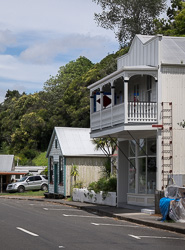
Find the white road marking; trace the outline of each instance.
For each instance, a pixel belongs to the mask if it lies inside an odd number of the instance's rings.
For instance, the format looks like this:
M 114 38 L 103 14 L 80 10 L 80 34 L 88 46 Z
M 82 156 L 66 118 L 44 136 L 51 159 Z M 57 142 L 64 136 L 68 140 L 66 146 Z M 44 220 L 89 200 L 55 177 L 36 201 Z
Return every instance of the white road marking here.
M 63 246 L 59 246 L 59 248 L 66 248 Z
M 56 211 L 61 211 L 59 210 L 64 211 L 78 211 L 75 209 L 61 209 L 47 208 L 42 208 L 47 211 L 49 210 Z M 79 211 L 80 211 L 80 210 L 79 209 Z
M 126 225 L 114 224 L 110 224 L 96 223 L 91 223 L 92 225 L 99 226 L 108 226 L 121 227 L 138 227 L 140 226 L 130 225 Z
M 17 227 L 17 229 L 22 231 L 33 236 L 40 236 L 27 230 L 19 227 Z
M 76 217 L 89 218 L 101 218 L 98 216 L 91 216 L 77 215 L 71 215 L 63 214 L 63 216 L 70 217 Z M 105 217 L 100 217 L 103 218 L 107 218 Z
M 164 239 L 179 240 L 185 240 L 185 238 L 179 238 L 171 237 L 167 237 L 153 236 L 142 236 L 128 235 L 131 237 L 138 239 L 144 238 L 159 239 Z
M 129 235 L 129 236 L 137 239 L 142 239 L 140 237 L 132 235 Z

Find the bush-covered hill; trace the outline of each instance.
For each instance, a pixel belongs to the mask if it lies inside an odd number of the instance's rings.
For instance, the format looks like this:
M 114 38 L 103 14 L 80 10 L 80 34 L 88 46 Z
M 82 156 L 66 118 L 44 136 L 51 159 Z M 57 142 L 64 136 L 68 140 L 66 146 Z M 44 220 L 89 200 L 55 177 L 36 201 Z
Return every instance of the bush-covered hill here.
M 129 49 L 125 48 L 114 54 L 110 54 L 97 64 L 93 64 L 91 61 L 84 57 L 81 57 L 74 61 L 70 62 L 64 66 L 60 67 L 57 75 L 52 77 L 44 83 L 43 90 L 37 93 L 31 94 L 20 93 L 16 90 L 12 91 L 8 90 L 6 94 L 4 102 L 0 104 L 0 149 L 1 153 L 13 154 L 19 157 L 19 164 L 25 165 L 30 164 L 32 160 L 40 153 L 46 150 L 54 127 L 57 126 L 80 127 L 89 127 L 90 116 L 89 111 L 89 93 L 87 86 L 113 72 L 116 70 L 116 58 L 126 53 Z

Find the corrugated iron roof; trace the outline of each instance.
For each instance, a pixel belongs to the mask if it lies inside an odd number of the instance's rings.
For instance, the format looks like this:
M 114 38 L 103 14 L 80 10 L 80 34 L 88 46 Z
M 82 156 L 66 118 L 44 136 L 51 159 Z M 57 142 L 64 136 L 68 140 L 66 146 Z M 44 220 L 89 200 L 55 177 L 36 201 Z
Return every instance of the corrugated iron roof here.
M 55 127 L 55 131 L 58 139 L 59 141 L 60 147 L 64 156 L 104 156 L 103 152 L 101 150 L 97 150 L 95 149 L 95 145 L 90 137 L 90 129 L 88 128 L 81 128 L 63 127 Z
M 0 172 L 9 172 L 13 170 L 12 168 L 13 166 L 14 155 L 0 155 Z
M 138 37 L 143 44 L 143 45 L 150 41 L 159 37 L 161 37 L 162 38 L 161 43 L 161 59 L 160 57 L 161 63 L 172 64 L 185 64 L 185 37 L 175 37 L 158 35 L 156 36 L 140 35 L 136 35 L 136 37 Z M 158 53 L 157 49 L 156 52 L 157 53 Z
M 162 52 L 161 59 L 162 63 L 175 64 L 185 64 L 185 37 L 167 37 L 163 36 L 162 43 L 161 54 Z

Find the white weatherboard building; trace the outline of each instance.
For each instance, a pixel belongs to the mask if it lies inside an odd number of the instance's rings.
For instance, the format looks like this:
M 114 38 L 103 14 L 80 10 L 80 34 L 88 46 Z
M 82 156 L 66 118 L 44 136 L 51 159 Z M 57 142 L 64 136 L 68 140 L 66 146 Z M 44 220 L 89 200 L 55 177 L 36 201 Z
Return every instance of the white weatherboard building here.
M 124 203 L 131 204 L 149 206 L 154 205 L 154 195 L 156 190 L 164 190 L 170 181 L 174 180 L 176 184 L 181 186 L 185 185 L 185 130 L 179 124 L 185 117 L 185 37 L 166 37 L 161 35 L 153 36 L 136 35 L 128 53 L 117 59 L 117 71 L 111 74 L 89 86 L 91 103 L 91 137 L 114 137 L 118 139 L 118 167 L 117 206 L 121 207 Z

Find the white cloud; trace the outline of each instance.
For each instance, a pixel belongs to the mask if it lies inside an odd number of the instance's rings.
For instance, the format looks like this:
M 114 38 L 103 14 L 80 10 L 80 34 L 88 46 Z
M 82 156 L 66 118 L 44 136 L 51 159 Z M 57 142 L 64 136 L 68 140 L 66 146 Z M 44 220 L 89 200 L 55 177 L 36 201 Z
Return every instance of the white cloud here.
M 101 34 L 108 35 L 113 38 L 112 32 L 108 32 L 102 28 L 98 28 L 94 20 L 94 12 L 98 12 L 102 10 L 98 5 L 92 2 L 92 0 L 25 0 L 5 0 L 1 5 L 0 11 L 1 21 L 1 25 L 17 31 L 18 32 L 25 30 L 50 31 L 58 33 L 63 33 L 67 34 L 76 32 L 81 33 L 86 33 L 91 32 L 91 34 Z
M 5 1 L 1 0 L 0 17 L 0 102 L 3 100 L 2 93 L 5 94 L 8 89 L 13 90 L 25 91 L 28 93 L 42 90 L 44 82 L 50 78 L 50 75 L 55 76 L 60 66 L 64 65 L 70 61 L 76 59 L 80 56 L 85 56 L 93 62 L 98 62 L 109 53 L 118 50 L 118 44 L 115 39 L 113 32 L 98 27 L 94 20 L 94 12 L 101 12 L 101 8 L 90 0 L 7 0 Z
M 17 82 L 17 81 L 28 82 L 41 82 L 42 80 L 42 84 L 48 79 L 50 75 L 55 74 L 56 74 L 59 66 L 59 64 L 55 63 L 51 65 L 40 65 L 38 68 L 38 65 L 21 62 L 18 58 L 8 55 L 1 55 L 0 58 L 0 78 L 6 79 Z
M 58 55 L 61 55 L 61 57 L 67 54 L 69 56 L 73 57 L 73 59 L 81 55 L 85 56 L 89 58 L 93 61 L 97 61 L 104 57 L 107 51 L 111 50 L 111 45 L 108 39 L 100 36 L 94 36 L 94 37 L 86 35 L 76 34 L 72 34 L 62 38 L 54 39 L 48 41 L 44 43 L 38 43 L 31 46 L 27 49 L 21 53 L 20 58 L 28 62 L 38 63 L 45 64 L 51 63 L 54 58 Z
M 6 49 L 6 47 L 11 45 L 15 44 L 16 40 L 15 36 L 13 35 L 11 31 L 6 29 L 7 30 L 0 30 L 0 53 L 4 52 Z

